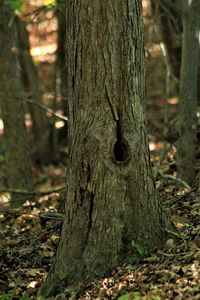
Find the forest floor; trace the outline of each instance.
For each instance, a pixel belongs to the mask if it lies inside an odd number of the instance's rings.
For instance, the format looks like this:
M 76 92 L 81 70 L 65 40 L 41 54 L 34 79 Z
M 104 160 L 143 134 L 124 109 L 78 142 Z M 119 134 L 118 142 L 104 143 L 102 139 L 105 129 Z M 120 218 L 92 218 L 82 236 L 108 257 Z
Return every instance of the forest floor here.
M 85 300 L 96 299 L 118 299 L 122 300 L 135 299 L 155 300 L 164 299 L 200 299 L 200 195 L 200 191 L 196 188 L 188 192 L 184 192 L 177 189 L 177 182 L 169 183 L 160 178 L 161 192 L 161 199 L 168 215 L 177 229 L 174 237 L 176 242 L 168 241 L 163 249 L 157 249 L 146 257 L 139 247 L 138 250 L 139 258 L 132 263 L 120 266 L 114 270 L 110 276 L 98 278 L 86 286 L 81 285 L 78 290 L 72 292 L 68 290 L 54 299 L 80 299 Z M 43 282 L 52 263 L 59 239 L 61 223 L 61 216 L 59 208 L 63 194 L 54 193 L 50 195 L 39 196 L 27 201 L 21 208 L 11 209 L 8 203 L 1 198 L 0 210 L 1 214 L 0 241 L 0 266 L 1 270 L 0 279 L 0 299 L 36 299 L 36 292 Z M 37 174 L 38 178 L 49 185 L 49 181 L 60 188 L 65 182 L 65 172 L 62 168 L 53 166 L 46 169 L 44 174 Z M 183 194 L 178 196 L 179 192 Z
M 192 299 L 200 299 L 200 190 L 198 180 L 194 188 L 190 189 L 181 181 L 177 181 L 176 166 L 176 147 L 164 138 L 165 127 L 164 123 L 165 115 L 165 74 L 163 74 L 164 65 L 160 49 L 157 44 L 151 48 L 149 44 L 151 39 L 147 35 L 146 42 L 146 47 L 151 50 L 151 55 L 147 57 L 147 83 L 148 101 L 149 141 L 153 171 L 161 201 L 169 218 L 177 230 L 173 234 L 175 239 L 167 240 L 163 249 L 157 249 L 147 257 L 141 247 L 137 245 L 138 257 L 133 263 L 120 266 L 114 270 L 110 276 L 98 278 L 86 286 L 82 285 L 75 291 L 67 290 L 53 299 L 80 299 L 84 300 L 97 299 L 143 300 Z M 41 168 L 34 167 L 33 172 L 37 195 L 27 196 L 23 206 L 16 208 L 11 207 L 7 193 L 1 193 L 0 199 L 0 300 L 19 299 L 23 300 L 36 299 L 36 294 L 46 277 L 52 262 L 58 244 L 62 220 L 62 205 L 64 197 L 64 188 L 66 183 L 65 158 L 57 165 L 51 165 Z M 55 66 L 55 35 L 56 25 L 53 20 L 52 26 L 53 38 L 48 34 L 49 43 L 53 46 L 48 48 L 44 42 L 43 51 L 39 52 L 36 41 L 32 34 L 32 54 L 39 63 L 40 78 L 46 78 L 43 82 L 45 94 L 53 93 L 53 82 Z M 177 107 L 177 100 L 174 96 L 167 99 L 170 118 L 176 115 Z M 0 156 L 0 178 L 4 177 L 5 166 Z M 40 194 L 49 190 L 53 191 L 48 194 Z M 50 30 L 49 24 L 44 26 Z M 51 52 L 46 53 L 47 47 Z

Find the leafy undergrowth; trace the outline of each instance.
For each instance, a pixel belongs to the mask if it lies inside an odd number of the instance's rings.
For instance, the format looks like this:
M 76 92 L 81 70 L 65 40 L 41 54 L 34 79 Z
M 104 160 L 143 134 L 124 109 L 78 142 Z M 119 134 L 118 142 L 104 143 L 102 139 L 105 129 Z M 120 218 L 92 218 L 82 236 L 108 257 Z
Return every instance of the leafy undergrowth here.
M 197 188 L 187 192 L 175 181 L 170 181 L 158 176 L 157 183 L 166 210 L 179 233 L 174 233 L 174 241 L 179 236 L 178 242 L 173 242 L 173 238 L 167 242 L 164 248 L 156 251 L 150 257 L 145 257 L 145 253 L 141 247 L 133 242 L 132 247 L 136 248 L 141 257 L 139 261 L 121 266 L 112 272 L 112 276 L 99 278 L 87 286 L 81 286 L 75 291 L 66 290 L 64 294 L 51 299 L 118 299 L 122 300 L 133 299 L 157 300 L 162 299 L 200 299 L 200 196 L 200 192 Z M 36 299 L 36 292 L 43 283 L 53 259 L 59 238 L 61 219 L 60 207 L 62 203 L 63 193 L 54 193 L 44 196 L 35 196 L 30 199 L 20 208 L 11 208 L 4 195 L 0 197 L 0 282 L 0 300 L 19 299 Z M 46 174 L 38 174 L 40 191 L 50 186 L 56 188 L 63 187 L 65 179 L 64 170 L 51 167 L 45 170 Z M 164 163 L 161 168 L 169 171 Z

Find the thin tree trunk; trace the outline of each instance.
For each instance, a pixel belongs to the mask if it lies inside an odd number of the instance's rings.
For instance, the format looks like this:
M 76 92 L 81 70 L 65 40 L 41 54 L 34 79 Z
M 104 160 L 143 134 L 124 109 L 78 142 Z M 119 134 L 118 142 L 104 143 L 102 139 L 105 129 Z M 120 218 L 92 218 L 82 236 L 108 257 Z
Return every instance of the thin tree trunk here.
M 161 38 L 165 45 L 167 52 L 168 62 L 171 69 L 171 74 L 179 80 L 179 101 L 178 124 L 179 138 L 177 144 L 177 165 L 179 176 L 191 184 L 193 184 L 195 179 L 195 170 L 194 168 L 196 152 L 195 154 L 197 130 L 197 103 L 200 93 L 200 67 L 199 59 L 200 49 L 199 44 L 200 4 L 199 0 L 188 3 L 188 1 L 182 0 L 171 1 L 163 0 L 158 2 L 154 0 L 151 0 L 153 12 L 160 28 Z M 173 131 L 177 131 L 175 127 Z M 182 35 L 182 40 L 180 39 Z
M 50 125 L 48 121 L 46 114 L 43 109 L 39 105 L 43 103 L 42 96 L 41 85 L 39 79 L 36 67 L 34 65 L 30 52 L 29 40 L 27 31 L 24 23 L 17 17 L 17 23 L 19 42 L 20 50 L 19 54 L 23 81 L 26 92 L 28 97 L 36 103 L 34 104 L 28 104 L 31 115 L 32 122 L 33 126 L 33 130 L 34 142 L 35 147 L 33 147 L 33 157 L 36 162 L 43 163 L 47 163 L 52 160 L 52 149 L 50 146 Z
M 28 149 L 26 128 L 24 122 L 24 111 L 22 97 L 22 90 L 18 57 L 18 51 L 17 36 L 16 23 L 12 12 L 8 6 L 1 0 L 0 3 L 0 50 L 0 97 L 1 101 L 0 102 L 4 127 L 4 136 L 5 152 L 8 186 L 13 189 L 17 189 L 30 191 L 33 190 L 30 157 Z M 17 199 L 14 196 L 13 199 Z
M 184 1 L 180 0 L 162 0 L 158 1 L 154 0 L 151 0 L 152 15 L 155 21 L 158 26 L 161 38 L 161 40 L 164 44 L 166 49 L 167 55 L 167 59 L 170 69 L 171 75 L 177 79 L 179 84 L 180 78 L 181 59 L 182 53 L 182 44 L 183 38 L 182 40 L 183 33 L 182 14 L 184 9 L 183 6 Z M 198 103 L 200 103 L 200 61 L 198 64 Z M 174 82 L 176 87 L 176 82 Z M 179 89 L 178 86 L 177 93 Z M 200 54 L 200 48 L 199 51 Z
M 166 236 L 165 229 L 165 219 L 157 197 L 151 171 L 145 122 L 145 115 L 144 110 L 146 98 L 145 89 L 145 70 L 141 5 L 139 0 L 124 1 L 118 0 L 99 1 L 95 0 L 67 0 L 67 16 L 66 53 L 68 76 L 68 95 L 70 106 L 70 153 L 67 180 L 67 191 L 65 215 L 60 241 L 55 260 L 44 285 L 40 293 L 48 297 L 67 286 L 75 285 L 80 282 L 87 282 L 97 276 L 101 275 L 127 260 L 130 255 L 130 246 L 132 241 L 138 242 L 144 247 L 151 249 L 162 244 Z
M 65 55 L 65 51 L 66 29 L 66 22 L 65 15 L 66 5 L 66 1 L 64 0 L 57 0 L 58 8 L 57 16 L 58 20 L 58 39 L 57 60 L 57 75 L 59 79 L 60 84 L 59 85 L 59 90 L 61 98 L 63 111 L 65 116 L 69 118 L 69 106 L 67 96 L 67 71 Z M 68 133 L 68 122 L 65 122 L 64 126 L 62 128 L 59 133 L 59 139 L 66 142 L 67 141 Z
M 179 127 L 179 137 L 177 145 L 177 160 L 178 172 L 181 178 L 185 180 L 190 184 L 193 184 L 195 179 L 195 172 L 194 165 L 195 167 L 196 147 L 197 123 L 197 84 L 199 56 L 199 49 L 200 51 L 199 42 L 200 18 L 200 0 L 192 1 L 191 5 L 185 1 L 183 5 L 183 29 L 182 52 L 182 56 L 180 78 L 180 90 L 179 111 L 178 115 Z
M 162 41 L 165 45 L 167 52 L 167 61 L 168 61 L 171 73 L 175 78 L 179 80 L 180 76 L 181 54 L 182 43 L 181 42 L 182 26 L 181 11 L 179 6 L 177 2 L 179 0 L 173 1 L 175 0 L 163 0 L 159 1 L 155 0 L 151 0 L 152 14 L 154 19 L 158 25 L 160 35 Z

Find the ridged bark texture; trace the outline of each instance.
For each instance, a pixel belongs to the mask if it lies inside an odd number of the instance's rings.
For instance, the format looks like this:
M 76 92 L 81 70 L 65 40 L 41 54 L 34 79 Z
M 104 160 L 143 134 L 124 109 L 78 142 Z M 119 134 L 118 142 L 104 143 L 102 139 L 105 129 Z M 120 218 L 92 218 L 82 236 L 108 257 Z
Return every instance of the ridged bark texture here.
M 41 294 L 48 296 L 70 285 L 75 285 L 80 282 L 87 282 L 97 276 L 102 275 L 127 259 L 127 252 L 132 241 L 136 241 L 148 249 L 162 244 L 165 237 L 164 218 L 156 193 L 151 171 L 145 123 L 145 69 L 141 4 L 139 0 L 131 0 L 127 1 L 115 0 L 100 1 L 96 0 L 67 0 L 67 27 L 66 54 L 68 74 L 68 95 L 70 106 L 70 140 L 71 144 L 67 180 L 67 192 L 65 214 L 60 241 L 55 260 L 44 285 L 41 290 Z

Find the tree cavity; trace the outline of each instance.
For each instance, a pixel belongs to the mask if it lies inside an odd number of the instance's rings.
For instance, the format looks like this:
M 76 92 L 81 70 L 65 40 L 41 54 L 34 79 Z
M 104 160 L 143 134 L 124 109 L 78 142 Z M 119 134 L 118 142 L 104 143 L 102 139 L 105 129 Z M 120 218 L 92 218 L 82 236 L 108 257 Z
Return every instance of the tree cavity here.
M 125 162 L 129 162 L 130 160 L 130 153 L 131 155 L 130 147 L 127 141 L 123 136 L 122 132 L 122 128 L 120 120 L 117 120 L 116 123 L 117 126 L 116 131 L 116 138 L 117 138 L 116 142 L 114 146 L 114 157 L 116 162 L 120 163 Z

